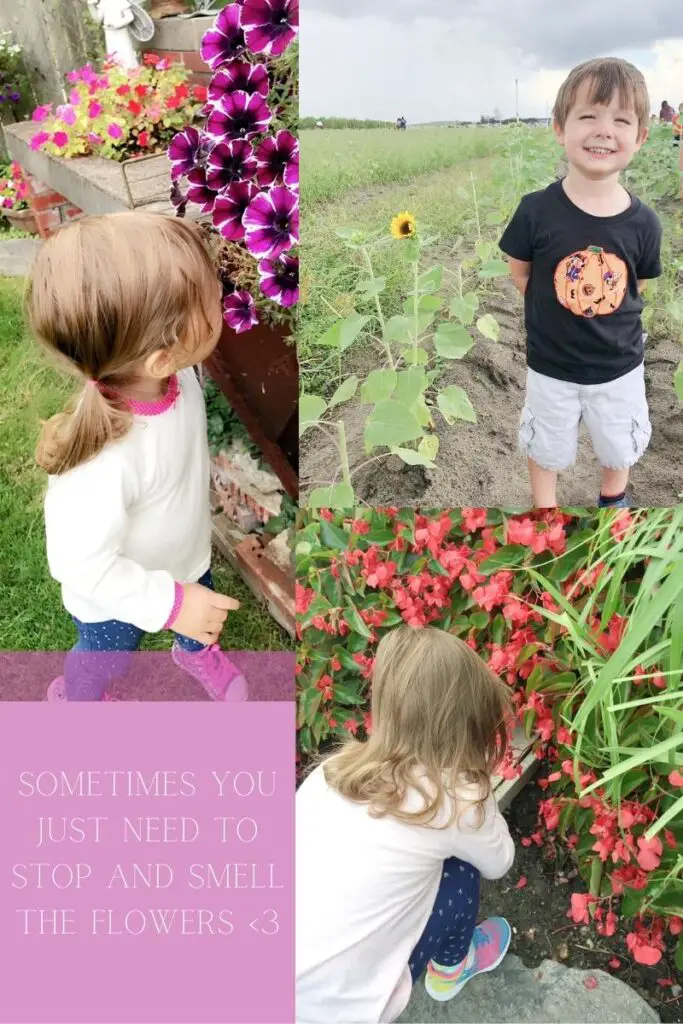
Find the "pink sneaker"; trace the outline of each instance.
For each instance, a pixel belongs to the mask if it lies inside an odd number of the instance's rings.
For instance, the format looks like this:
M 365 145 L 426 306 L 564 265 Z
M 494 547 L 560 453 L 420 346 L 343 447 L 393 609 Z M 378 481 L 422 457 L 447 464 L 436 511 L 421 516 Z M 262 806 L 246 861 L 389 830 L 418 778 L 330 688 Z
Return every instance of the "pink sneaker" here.
M 426 991 L 435 1001 L 447 1001 L 456 996 L 470 979 L 477 974 L 492 971 L 501 963 L 507 952 L 511 939 L 511 929 L 509 924 L 503 917 L 491 917 L 476 927 L 467 956 L 461 963 L 451 967 L 440 966 L 432 960 L 428 965 L 425 980 Z
M 220 648 L 215 644 L 196 652 L 189 652 L 174 643 L 171 653 L 174 663 L 200 682 L 211 699 L 217 701 L 239 701 L 246 700 L 248 696 L 248 687 L 245 678 Z
M 49 685 L 47 691 L 46 700 L 49 702 L 59 702 L 66 701 L 66 690 L 64 677 L 60 676 L 53 680 Z

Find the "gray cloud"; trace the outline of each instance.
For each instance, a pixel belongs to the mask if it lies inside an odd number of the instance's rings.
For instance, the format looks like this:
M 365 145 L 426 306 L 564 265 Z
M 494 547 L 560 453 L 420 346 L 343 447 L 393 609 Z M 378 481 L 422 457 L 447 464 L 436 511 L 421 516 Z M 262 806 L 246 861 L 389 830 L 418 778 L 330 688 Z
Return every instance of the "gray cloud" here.
M 626 49 L 647 49 L 656 41 L 676 38 L 681 35 L 680 0 L 620 0 L 616 6 L 600 8 L 594 0 L 571 0 L 564 12 L 560 7 L 553 16 L 547 0 L 393 0 L 327 0 L 302 0 L 301 20 L 304 27 L 307 12 L 319 12 L 345 20 L 360 21 L 370 17 L 392 23 L 408 24 L 419 19 L 434 18 L 446 23 L 455 32 L 467 31 L 474 24 L 486 30 L 492 42 L 515 52 L 529 66 L 551 68 L 564 67 L 597 55 L 607 55 Z

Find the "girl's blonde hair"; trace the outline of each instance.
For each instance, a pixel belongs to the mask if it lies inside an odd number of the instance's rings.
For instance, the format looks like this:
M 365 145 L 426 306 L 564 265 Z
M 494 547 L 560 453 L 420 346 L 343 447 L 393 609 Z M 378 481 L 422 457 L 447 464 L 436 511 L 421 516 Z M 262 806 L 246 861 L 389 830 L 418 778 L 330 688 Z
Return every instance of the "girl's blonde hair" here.
M 323 769 L 327 783 L 347 799 L 369 804 L 369 813 L 377 818 L 388 815 L 412 824 L 428 825 L 443 807 L 447 797 L 452 801 L 452 812 L 444 827 L 453 823 L 457 814 L 455 791 L 462 782 L 474 783 L 479 795 L 475 801 L 481 808 L 491 792 L 491 775 L 506 753 L 508 742 L 508 715 L 512 707 L 508 688 L 465 643 L 453 635 L 432 627 L 417 629 L 402 625 L 386 634 L 379 643 L 374 666 L 372 692 L 372 733 L 364 743 L 350 737 L 339 752 L 325 761 Z M 409 811 L 402 807 L 407 792 L 411 788 L 419 792 L 423 807 Z
M 107 443 L 123 438 L 133 422 L 129 407 L 116 391 L 133 378 L 141 362 L 158 350 L 180 345 L 190 352 L 214 330 L 209 310 L 219 302 L 215 267 L 196 227 L 181 220 L 157 214 L 132 212 L 84 218 L 56 232 L 40 249 L 27 285 L 26 308 L 31 330 L 65 370 L 80 379 L 86 386 L 68 408 L 45 423 L 36 452 L 37 463 L 50 474 L 61 474 L 97 455 Z

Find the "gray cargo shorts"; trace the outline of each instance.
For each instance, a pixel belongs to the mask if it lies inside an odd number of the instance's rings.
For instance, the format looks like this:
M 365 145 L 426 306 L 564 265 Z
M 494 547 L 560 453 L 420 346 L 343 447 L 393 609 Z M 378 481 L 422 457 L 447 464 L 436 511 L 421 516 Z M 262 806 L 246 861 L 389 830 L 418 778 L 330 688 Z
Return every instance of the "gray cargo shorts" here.
M 575 463 L 580 423 L 584 422 L 589 433 L 595 453 L 602 468 L 618 470 L 629 468 L 639 460 L 649 444 L 651 433 L 644 378 L 644 364 L 607 384 L 581 385 L 548 377 L 528 368 L 526 402 L 520 418 L 519 443 L 521 450 L 542 468 L 559 471 Z

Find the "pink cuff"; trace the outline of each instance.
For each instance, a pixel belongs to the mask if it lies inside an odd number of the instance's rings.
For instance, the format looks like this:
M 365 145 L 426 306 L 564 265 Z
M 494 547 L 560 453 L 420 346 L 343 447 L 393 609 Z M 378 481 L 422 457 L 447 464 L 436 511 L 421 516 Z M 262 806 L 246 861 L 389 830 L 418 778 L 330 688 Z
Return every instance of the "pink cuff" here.
M 183 586 L 179 583 L 175 581 L 175 594 L 174 603 L 168 619 L 162 628 L 165 629 L 170 629 L 177 618 L 180 612 L 183 603 L 184 595 L 184 591 Z

